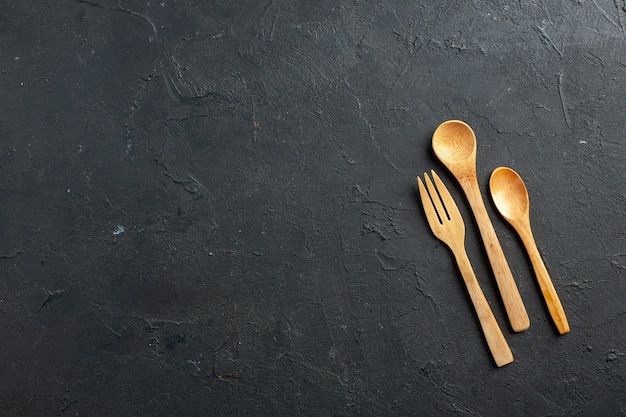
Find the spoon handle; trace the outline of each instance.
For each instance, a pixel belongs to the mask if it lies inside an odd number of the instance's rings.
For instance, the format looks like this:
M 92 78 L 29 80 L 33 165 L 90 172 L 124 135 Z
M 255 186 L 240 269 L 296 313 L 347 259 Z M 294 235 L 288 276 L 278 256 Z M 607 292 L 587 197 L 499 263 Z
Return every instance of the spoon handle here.
M 522 231 L 518 231 L 525 246 L 527 251 L 537 278 L 541 291 L 543 295 L 550 314 L 557 329 L 560 334 L 565 334 L 570 332 L 569 324 L 560 300 L 536 245 L 530 226 L 529 226 Z
M 488 214 L 486 210 L 476 177 L 465 177 L 459 181 L 465 193 L 475 217 L 489 260 L 493 270 L 500 294 L 512 328 L 516 332 L 520 332 L 529 328 L 530 324 L 530 320 L 498 239 Z

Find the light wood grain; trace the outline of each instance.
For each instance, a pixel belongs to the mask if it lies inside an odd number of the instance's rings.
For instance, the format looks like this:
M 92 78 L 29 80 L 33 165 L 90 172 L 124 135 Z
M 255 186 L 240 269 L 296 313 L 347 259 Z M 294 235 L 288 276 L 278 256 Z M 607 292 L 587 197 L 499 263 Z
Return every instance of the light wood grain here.
M 472 267 L 465 250 L 456 250 L 455 257 L 474 307 L 477 314 L 486 340 L 496 365 L 500 367 L 512 362 L 514 359 L 510 349 L 476 278 Z
M 532 264 L 537 279 L 543 296 L 553 321 L 557 329 L 560 334 L 565 334 L 570 332 L 569 324 L 561 302 L 543 261 L 538 250 L 533 236 L 529 226 L 525 228 L 517 230 L 525 246 Z
M 434 152 L 441 162 L 446 166 L 459 182 L 467 198 L 477 223 L 494 275 L 512 329 L 518 333 L 529 328 L 530 320 L 522 299 L 484 204 L 476 176 L 476 140 L 472 129 L 462 121 L 452 120 L 443 123 L 438 127 L 433 135 L 432 144 Z
M 562 305 L 555 288 L 539 252 L 531 229 L 529 213 L 529 200 L 527 190 L 520 176 L 514 170 L 504 167 L 494 169 L 490 179 L 490 191 L 496 207 L 501 214 L 513 227 L 519 235 L 528 253 L 543 296 L 553 321 L 560 334 L 565 334 L 570 332 L 569 324 Z
M 425 187 L 420 177 L 417 178 L 420 196 L 428 222 L 434 234 L 448 246 L 453 253 L 474 307 L 490 351 L 497 366 L 503 366 L 513 361 L 513 355 L 474 274 L 472 267 L 466 252 L 464 240 L 465 236 L 465 226 L 461 215 L 449 192 L 436 173 L 432 171 L 435 186 L 427 174 L 424 174 Z

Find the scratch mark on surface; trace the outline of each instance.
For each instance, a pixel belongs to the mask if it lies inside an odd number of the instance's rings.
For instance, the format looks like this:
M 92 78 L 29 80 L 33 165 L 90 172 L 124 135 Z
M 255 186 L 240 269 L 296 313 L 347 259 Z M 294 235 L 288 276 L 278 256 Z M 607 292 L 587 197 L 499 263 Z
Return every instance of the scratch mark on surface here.
M 606 362 L 610 362 L 618 360 L 621 357 L 626 356 L 626 353 L 623 353 L 615 349 L 613 349 L 607 353 L 606 360 Z
M 262 13 L 261 14 L 261 18 L 262 18 L 266 15 L 269 10 L 273 5 L 275 1 L 276 0 L 270 0 L 266 6 L 264 8 Z
M 405 62 L 405 63 L 402 69 L 396 77 L 393 82 L 389 90 L 390 90 L 387 99 L 387 101 L 389 101 L 391 97 L 393 91 L 395 91 L 395 87 L 407 72 L 408 71 L 413 69 L 413 65 L 409 62 Z
M 193 181 L 198 186 L 205 191 L 208 192 L 208 190 L 204 185 L 204 184 L 200 182 L 197 178 L 190 173 L 187 173 L 187 174 Z
M 189 359 L 187 360 L 186 360 L 185 364 L 191 365 L 195 371 L 196 372 L 200 372 L 201 370 L 202 369 L 198 366 L 202 363 L 200 361 L 196 361 Z
M 273 42 L 274 35 L 275 31 L 276 23 L 278 18 L 278 14 L 276 14 L 273 19 L 270 34 L 270 39 L 269 37 L 270 42 Z
M 248 368 L 247 366 L 241 367 L 238 361 L 233 354 L 227 347 L 227 346 L 232 336 L 227 336 L 226 340 L 215 350 L 213 352 L 213 356 L 212 373 L 214 377 L 220 381 L 229 382 L 234 382 L 245 381 L 245 375 L 241 374 Z M 238 341 L 235 345 L 241 345 L 242 341 Z M 234 369 L 229 369 L 229 365 L 234 366 Z M 224 369 L 219 369 L 223 366 L 227 367 Z M 227 361 L 224 363 L 221 361 Z
M 47 333 L 47 331 L 48 330 L 44 329 L 43 330 L 35 342 L 33 343 L 32 348 L 33 351 L 37 349 L 41 341 Z
M 285 356 L 286 360 L 292 363 L 298 364 L 306 369 L 306 370 L 314 372 L 320 375 L 330 377 L 336 379 L 339 384 L 344 387 L 349 386 L 348 382 L 339 374 L 329 369 L 325 369 L 319 366 L 313 364 L 304 360 L 300 360 L 296 359 L 292 356 Z
M 107 323 L 103 320 L 102 321 L 104 325 L 118 340 L 122 338 L 122 335 L 116 331 Z
M 400 269 L 404 266 L 401 260 L 388 255 L 377 249 L 373 252 L 379 261 L 382 269 L 385 271 L 395 271 Z
M 256 104 L 253 96 L 252 101 L 252 116 L 251 120 L 253 128 L 253 134 L 252 141 L 254 144 L 257 140 L 257 136 L 258 136 L 257 132 L 259 128 L 259 122 L 256 116 Z
M 46 298 L 41 305 L 40 304 L 39 311 L 40 311 L 47 305 L 54 300 L 60 298 L 65 292 L 65 290 L 61 289 L 56 290 L 52 291 L 48 289 L 45 289 L 47 296 Z
M 540 33 L 545 44 L 546 44 L 555 50 L 558 54 L 561 59 L 563 59 L 563 54 L 562 52 L 556 45 L 548 35 L 546 32 L 544 27 L 536 26 L 536 28 Z
M 565 121 L 568 128 L 569 129 L 571 129 L 567 108 L 565 101 L 564 95 L 562 89 L 563 71 L 559 72 L 558 77 L 557 87 L 561 103 L 562 110 L 564 118 Z
M 178 185 L 182 185 L 185 190 L 192 194 L 199 194 L 199 190 L 202 190 L 208 193 L 208 189 L 194 176 L 191 173 L 187 172 L 186 175 L 189 179 L 185 178 L 176 177 L 170 173 L 168 168 L 166 164 L 160 161 L 156 161 L 158 165 L 164 169 L 164 175 L 168 177 L 171 181 Z
M 597 9 L 598 9 L 605 19 L 611 23 L 611 24 L 617 28 L 621 28 L 623 31 L 623 27 L 620 27 L 607 13 L 604 9 L 600 7 L 596 1 L 597 0 L 592 0 L 592 2 Z
M 21 247 L 17 249 L 16 248 L 13 252 L 6 254 L 0 254 L 0 259 L 8 259 L 15 258 L 15 257 L 23 252 L 23 248 Z
M 544 2 L 545 1 L 540 1 L 542 8 L 542 9 L 546 16 L 548 20 L 552 25 L 553 21 L 553 20 Z
M 79 3 L 83 3 L 95 7 L 110 11 L 119 11 L 139 18 L 144 20 L 149 23 L 152 29 L 154 35 L 154 39 L 158 40 L 157 28 L 150 18 L 145 15 L 130 9 L 128 9 L 122 6 L 120 0 L 117 1 L 118 8 L 107 7 L 93 1 L 85 0 L 75 0 Z
M 138 318 L 145 322 L 151 330 L 159 329 L 162 325 L 167 324 L 172 324 L 178 326 L 184 324 L 191 324 L 191 322 L 182 321 L 162 318 L 148 318 L 139 316 Z
M 622 321 L 623 317 L 626 315 L 626 311 L 622 311 L 615 314 L 606 320 L 602 321 L 603 322 L 598 323 L 598 326 L 604 326 L 612 323 L 618 320 Z
M 328 315 L 328 308 L 324 300 L 321 300 L 322 309 L 321 310 L 324 316 L 326 326 L 331 343 L 331 347 L 335 347 L 336 343 L 333 330 L 332 328 L 330 319 Z M 343 312 L 339 304 L 339 310 L 341 318 L 343 323 Z M 335 293 L 338 297 L 338 293 L 336 289 L 336 284 L 335 286 Z M 333 284 L 335 282 L 333 278 Z
M 618 17 L 618 21 L 621 28 L 623 32 L 626 32 L 626 28 L 625 28 L 621 18 L 621 13 L 622 9 L 625 13 L 626 11 L 626 3 L 624 3 L 623 7 L 620 9 L 619 1 L 618 0 L 614 0 L 614 4 L 616 8 Z
M 166 77 L 164 77 L 168 94 L 171 100 L 174 101 L 178 100 L 182 95 L 177 85 L 172 78 L 172 75 L 167 71 L 165 71 Z
M 619 261 L 619 258 L 625 256 L 626 254 L 622 254 L 616 254 L 616 259 L 612 260 L 611 260 L 610 264 L 618 270 L 618 274 L 620 269 L 625 270 L 626 270 L 626 265 L 625 265 Z
M 363 112 L 361 100 L 352 88 L 352 87 L 348 82 L 344 80 L 345 83 L 349 90 L 352 94 L 357 104 L 357 113 L 360 119 L 364 122 L 368 129 L 370 139 L 372 143 L 378 152 L 393 169 L 399 174 L 404 175 L 399 169 L 392 161 L 388 154 L 382 150 L 380 145 L 377 141 L 374 134 L 374 127 L 365 116 Z
M 125 137 L 126 141 L 126 145 L 125 152 L 128 156 L 129 155 L 132 149 L 132 138 L 130 134 L 130 132 L 128 132 Z
M 208 118 L 212 117 L 208 114 L 192 114 L 187 116 L 179 117 L 168 117 L 162 120 L 166 121 L 175 122 L 182 122 L 191 120 L 195 119 Z
M 149 18 L 145 15 L 124 7 L 122 6 L 120 1 L 118 0 L 118 4 L 119 10 L 120 10 L 129 14 L 143 19 L 149 23 L 152 28 L 154 35 L 154 39 L 158 40 L 157 29 L 155 25 L 150 18 Z
M 436 300 L 431 293 L 430 293 L 423 288 L 424 286 L 424 281 L 421 276 L 417 270 L 414 270 L 414 275 L 416 279 L 417 283 L 417 290 L 425 297 L 426 297 L 433 306 L 435 311 L 439 311 L 439 306 Z

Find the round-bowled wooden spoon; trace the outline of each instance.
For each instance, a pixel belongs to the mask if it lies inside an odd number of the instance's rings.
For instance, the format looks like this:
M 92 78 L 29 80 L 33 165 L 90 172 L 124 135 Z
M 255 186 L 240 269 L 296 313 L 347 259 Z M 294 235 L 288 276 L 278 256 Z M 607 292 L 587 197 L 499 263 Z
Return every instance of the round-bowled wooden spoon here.
M 441 124 L 435 131 L 432 138 L 432 147 L 435 154 L 438 158 L 458 180 L 468 200 L 475 217 L 498 287 L 504 305 L 512 328 L 516 332 L 525 331 L 531 324 L 518 289 L 516 285 L 486 209 L 478 184 L 476 173 L 476 139 L 473 131 L 470 126 L 460 120 L 450 120 Z
M 565 334 L 571 331 L 562 305 L 537 248 L 531 229 L 529 211 L 529 199 L 526 187 L 520 176 L 512 169 L 505 167 L 498 167 L 493 172 L 490 179 L 490 191 L 495 205 L 500 213 L 513 227 L 519 235 L 527 251 L 535 272 L 541 290 L 549 311 L 559 333 Z

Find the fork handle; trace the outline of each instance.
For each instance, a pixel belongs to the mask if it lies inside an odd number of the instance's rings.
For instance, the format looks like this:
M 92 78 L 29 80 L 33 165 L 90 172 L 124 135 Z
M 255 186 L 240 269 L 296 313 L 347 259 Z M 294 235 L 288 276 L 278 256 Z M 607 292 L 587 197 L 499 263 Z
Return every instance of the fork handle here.
M 457 250 L 455 256 L 457 263 L 462 275 L 471 299 L 479 319 L 483 332 L 492 355 L 497 366 L 501 367 L 513 361 L 513 355 L 488 303 L 476 278 L 471 265 L 464 248 L 461 250 Z

